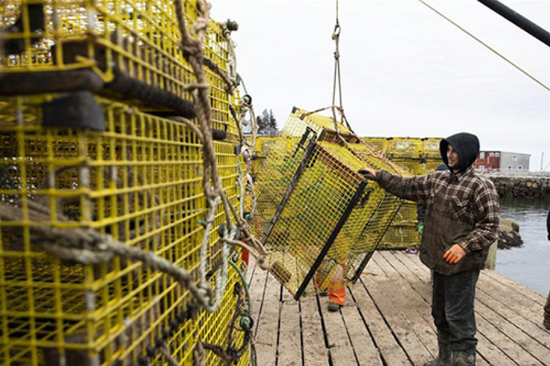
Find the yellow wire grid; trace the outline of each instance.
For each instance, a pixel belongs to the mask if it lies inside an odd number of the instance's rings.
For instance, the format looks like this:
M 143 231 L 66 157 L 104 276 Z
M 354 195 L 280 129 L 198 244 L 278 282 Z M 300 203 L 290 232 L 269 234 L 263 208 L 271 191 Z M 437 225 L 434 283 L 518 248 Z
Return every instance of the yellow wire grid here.
M 263 242 L 271 252 L 269 259 L 270 271 L 296 298 L 311 295 L 328 288 L 342 287 L 356 279 L 380 241 L 400 205 L 400 201 L 383 191 L 376 183 L 366 180 L 357 170 L 370 165 L 359 158 L 359 154 L 350 149 L 331 142 L 321 141 L 317 137 L 329 136 L 323 132 L 334 127 L 333 119 L 318 114 L 304 115 L 305 111 L 294 108 L 283 131 L 286 137 L 273 139 L 269 145 L 270 153 L 261 169 L 257 180 L 258 200 L 258 216 L 253 224 L 257 237 L 262 237 Z M 369 157 L 374 162 L 377 158 L 373 155 Z M 392 164 L 381 160 L 379 164 Z M 365 146 L 365 151 L 372 151 Z M 343 125 L 341 131 L 346 131 Z
M 413 248 L 418 248 L 420 244 L 421 236 L 415 226 L 407 226 L 391 225 L 386 234 L 381 241 L 379 249 L 386 249 L 391 250 Z
M 258 137 L 256 140 L 253 164 L 252 164 L 254 176 L 257 176 L 260 172 L 263 166 L 267 161 L 268 157 L 278 150 L 283 149 L 288 152 L 293 147 L 296 142 L 286 137 Z
M 195 80 L 191 67 L 185 60 L 179 46 L 181 38 L 174 1 L 144 0 L 8 0 L 0 2 L 0 86 L 0 94 L 8 95 L 29 94 L 82 90 L 99 91 L 110 98 L 128 101 L 144 110 L 167 115 L 176 114 L 192 117 L 191 93 L 186 87 Z M 230 115 L 230 105 L 235 103 L 232 97 L 227 97 L 226 84 L 220 75 L 205 67 L 211 96 L 213 128 L 225 131 L 237 142 L 237 131 Z M 225 74 L 235 66 L 226 29 L 222 24 L 211 21 L 205 40 L 205 55 Z M 185 20 L 191 25 L 197 18 L 196 0 L 182 1 Z
M 46 226 L 67 231 L 82 229 L 94 230 L 135 247 L 154 252 L 161 257 L 190 271 L 195 283 L 198 279 L 199 251 L 204 230 L 201 221 L 205 219 L 206 210 L 202 187 L 202 143 L 190 129 L 181 123 L 140 112 L 129 105 L 99 97 L 93 97 L 104 113 L 105 132 L 65 128 L 47 128 L 42 125 L 43 104 L 55 96 L 7 97 L 0 106 L 0 203 L 22 208 L 22 216 L 12 220 L 0 220 L 0 365 L 13 366 L 60 365 L 63 358 L 66 365 L 138 365 L 149 352 L 154 365 L 165 365 L 166 361 L 155 346 L 159 339 L 164 340 L 171 354 L 183 365 L 193 365 L 192 350 L 199 341 L 226 347 L 230 331 L 237 346 L 243 339 L 243 334 L 229 328 L 237 306 L 234 285 L 239 281 L 230 267 L 228 284 L 220 310 L 209 315 L 201 310 L 193 314 L 192 296 L 169 277 L 138 262 L 132 262 L 116 257 L 98 265 L 83 265 L 61 260 L 45 252 L 39 243 L 57 244 L 55 238 L 36 237 L 34 228 Z M 232 204 L 238 208 L 238 164 L 233 143 L 215 142 L 216 155 L 223 186 Z M 221 251 L 217 229 L 225 220 L 222 210 L 216 215 L 208 255 L 207 269 L 215 272 L 219 266 Z M 207 350 L 207 365 L 217 365 L 220 358 Z M 32 212 L 38 205 L 48 219 L 35 220 Z M 246 349 L 238 364 L 243 365 L 249 363 Z
M 308 111 L 294 107 L 281 132 L 281 136 L 292 137 L 298 137 L 303 136 L 307 129 L 313 130 L 319 137 L 324 130 L 333 131 L 335 130 L 335 124 L 333 119 L 317 113 L 310 114 Z M 346 126 L 339 122 L 337 122 L 338 132 L 344 136 L 350 136 L 355 135 Z
M 441 157 L 439 147 L 440 138 L 421 138 L 399 137 L 361 137 L 362 141 L 372 146 L 375 150 L 380 151 L 393 160 L 414 160 L 418 159 L 429 160 L 441 160 Z

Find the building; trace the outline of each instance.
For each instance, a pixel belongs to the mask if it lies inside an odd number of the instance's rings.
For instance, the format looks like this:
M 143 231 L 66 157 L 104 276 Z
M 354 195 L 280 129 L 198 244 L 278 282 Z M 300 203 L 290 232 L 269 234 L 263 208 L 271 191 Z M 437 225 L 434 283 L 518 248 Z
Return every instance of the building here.
M 475 168 L 480 171 L 500 171 L 504 172 L 508 171 L 512 172 L 529 171 L 530 165 L 530 154 L 517 153 L 513 152 L 495 151 L 480 151 L 474 165 Z

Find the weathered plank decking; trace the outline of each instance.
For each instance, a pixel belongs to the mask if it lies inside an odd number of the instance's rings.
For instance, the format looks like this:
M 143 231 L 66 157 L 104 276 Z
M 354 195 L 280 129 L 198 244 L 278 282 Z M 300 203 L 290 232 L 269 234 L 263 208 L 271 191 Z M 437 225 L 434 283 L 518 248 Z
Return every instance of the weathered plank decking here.
M 311 366 L 390 365 L 422 365 L 437 354 L 437 344 L 435 330 L 430 312 L 431 290 L 429 270 L 421 264 L 416 255 L 408 255 L 403 252 L 382 251 L 375 254 L 357 284 L 348 287 L 346 305 L 340 312 L 330 313 L 326 310 L 327 298 L 316 297 L 295 301 L 289 293 L 280 286 L 272 276 L 252 264 L 247 276 L 251 283 L 251 297 L 254 308 L 255 330 L 258 365 L 267 366 L 292 366 L 307 365 Z M 544 298 L 527 288 L 493 271 L 483 271 L 478 284 L 476 296 L 476 308 L 478 327 L 478 365 L 504 366 L 509 365 L 550 365 L 550 333 L 542 325 Z

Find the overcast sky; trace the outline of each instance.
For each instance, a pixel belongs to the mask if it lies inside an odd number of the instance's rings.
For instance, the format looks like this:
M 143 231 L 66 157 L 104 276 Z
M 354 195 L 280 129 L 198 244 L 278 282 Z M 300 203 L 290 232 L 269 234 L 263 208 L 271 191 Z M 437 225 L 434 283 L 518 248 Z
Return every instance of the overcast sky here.
M 457 132 L 467 131 L 479 135 L 482 149 L 531 153 L 531 170 L 541 170 L 541 152 L 545 153 L 544 166 L 550 163 L 550 93 L 416 0 L 340 0 L 340 23 L 342 27 L 340 45 L 343 88 L 343 102 L 347 117 L 355 131 L 362 136 L 444 137 Z M 331 105 L 334 58 L 334 43 L 331 36 L 335 22 L 335 0 L 211 0 L 213 18 L 218 21 L 237 20 L 241 28 L 232 35 L 237 44 L 238 70 L 253 98 L 257 115 L 265 108 L 272 110 L 282 128 L 293 106 L 312 110 Z M 433 6 L 546 84 L 550 86 L 550 48 L 474 0 L 426 0 Z M 550 31 L 550 0 L 501 0 L 507 5 L 545 29 Z

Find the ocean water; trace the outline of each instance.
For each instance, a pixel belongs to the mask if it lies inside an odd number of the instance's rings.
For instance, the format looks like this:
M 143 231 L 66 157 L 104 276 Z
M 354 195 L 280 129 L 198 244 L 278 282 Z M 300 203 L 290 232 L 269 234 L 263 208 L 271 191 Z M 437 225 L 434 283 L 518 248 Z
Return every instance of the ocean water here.
M 505 250 L 498 250 L 496 261 L 496 271 L 532 289 L 536 292 L 546 297 L 550 289 L 550 242 L 547 238 L 546 219 L 550 205 L 550 200 L 505 199 L 501 199 L 501 217 L 512 220 L 518 223 L 520 227 L 520 234 L 524 242 L 522 247 Z

